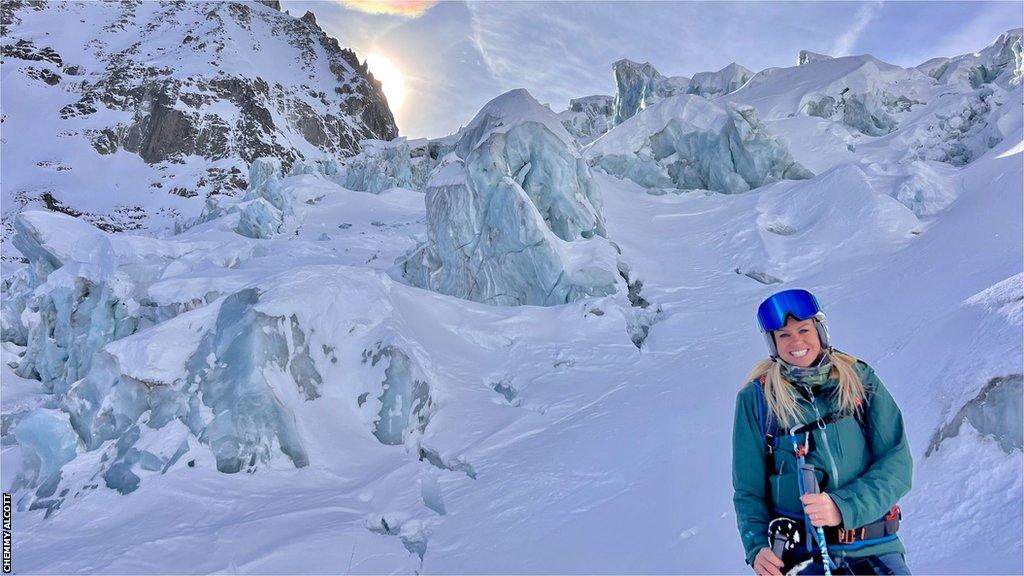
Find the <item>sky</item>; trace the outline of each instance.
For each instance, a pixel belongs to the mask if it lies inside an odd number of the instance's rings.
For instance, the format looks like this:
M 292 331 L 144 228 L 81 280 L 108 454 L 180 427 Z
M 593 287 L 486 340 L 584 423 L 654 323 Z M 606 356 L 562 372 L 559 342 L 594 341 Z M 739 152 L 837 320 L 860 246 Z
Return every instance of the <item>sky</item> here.
M 1024 2 L 556 2 L 333 0 L 319 2 L 284 0 L 281 8 L 297 16 L 313 10 L 321 27 L 379 70 L 386 86 L 404 84 L 404 99 L 393 109 L 401 136 L 442 137 L 463 127 L 485 103 L 510 89 L 523 88 L 556 111 L 567 109 L 570 98 L 615 92 L 611 64 L 622 58 L 651 63 L 665 76 L 689 76 L 702 71 L 716 71 L 734 61 L 756 72 L 769 67 L 792 67 L 801 48 L 835 56 L 867 54 L 900 66 L 914 66 L 931 58 L 979 51 L 1009 29 L 1024 26 Z M 387 73 L 385 61 L 400 72 Z

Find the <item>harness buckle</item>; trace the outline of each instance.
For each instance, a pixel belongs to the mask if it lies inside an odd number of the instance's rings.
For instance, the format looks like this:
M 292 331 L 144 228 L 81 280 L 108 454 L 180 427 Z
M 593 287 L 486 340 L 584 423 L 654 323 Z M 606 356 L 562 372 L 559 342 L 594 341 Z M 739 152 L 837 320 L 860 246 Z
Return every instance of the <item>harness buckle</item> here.
M 902 518 L 901 510 L 898 504 L 894 505 L 887 515 L 884 518 L 884 520 L 889 521 L 900 519 Z

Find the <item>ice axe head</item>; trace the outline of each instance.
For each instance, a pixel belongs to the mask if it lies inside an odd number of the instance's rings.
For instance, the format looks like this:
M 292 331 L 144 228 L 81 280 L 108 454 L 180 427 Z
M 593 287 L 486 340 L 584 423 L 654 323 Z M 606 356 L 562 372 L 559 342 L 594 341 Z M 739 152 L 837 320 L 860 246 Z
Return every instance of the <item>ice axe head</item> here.
M 797 522 L 789 518 L 781 517 L 771 521 L 768 528 L 768 535 L 769 545 L 776 556 L 781 559 L 786 551 L 794 550 L 801 541 L 801 536 L 802 532 Z

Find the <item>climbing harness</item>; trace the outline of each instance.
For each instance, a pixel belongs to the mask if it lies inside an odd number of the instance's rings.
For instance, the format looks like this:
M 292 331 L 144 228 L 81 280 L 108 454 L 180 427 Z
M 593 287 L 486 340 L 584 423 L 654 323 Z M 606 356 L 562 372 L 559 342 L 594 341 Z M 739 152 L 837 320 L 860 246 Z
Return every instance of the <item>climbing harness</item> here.
M 897 504 L 882 518 L 867 525 L 852 529 L 847 529 L 840 526 L 814 529 L 812 539 L 812 525 L 802 511 L 785 511 L 773 507 L 773 511 L 781 516 L 769 523 L 769 545 L 774 550 L 779 540 L 786 534 L 790 540 L 787 545 L 778 544 L 783 552 L 795 552 L 797 544 L 801 543 L 799 536 L 794 539 L 790 534 L 804 532 L 807 552 L 815 552 L 813 544 L 816 540 L 827 575 L 836 568 L 828 554 L 828 548 L 849 551 L 894 540 L 902 518 L 900 509 Z M 780 428 L 764 397 L 765 376 L 757 381 L 756 399 L 759 428 L 764 439 L 766 483 L 766 495 L 771 493 L 771 476 L 776 469 L 775 456 L 779 441 L 785 436 L 792 442 L 799 469 L 798 484 L 801 494 L 821 492 L 813 466 L 806 463 L 805 457 L 813 448 L 813 431 L 817 429 L 824 430 L 827 426 L 849 416 L 838 412 L 831 412 L 809 423 L 786 430 Z M 854 415 L 867 441 L 871 442 L 867 413 L 870 395 L 861 404 Z M 786 531 L 781 530 L 780 526 L 787 526 Z M 784 519 L 791 524 L 783 524 Z

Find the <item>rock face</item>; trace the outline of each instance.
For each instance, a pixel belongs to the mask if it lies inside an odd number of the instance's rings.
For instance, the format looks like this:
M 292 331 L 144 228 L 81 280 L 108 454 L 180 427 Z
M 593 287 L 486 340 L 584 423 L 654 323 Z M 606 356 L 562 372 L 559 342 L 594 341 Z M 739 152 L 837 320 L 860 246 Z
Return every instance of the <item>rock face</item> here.
M 618 289 L 616 250 L 606 239 L 596 189 L 587 166 L 575 148 L 575 143 L 552 112 L 538 103 L 524 90 L 513 90 L 488 103 L 461 133 L 454 152 L 448 155 L 430 177 L 426 191 L 428 241 L 412 253 L 402 267 L 404 275 L 412 284 L 463 298 L 496 305 L 556 305 L 590 295 L 606 295 Z
M 380 85 L 352 53 L 322 31 L 311 16 L 297 19 L 279 11 L 279 2 L 204 2 L 34 3 L 4 2 L 3 72 L 5 80 L 5 145 L 16 134 L 23 144 L 4 165 L 3 195 L 8 212 L 4 214 L 6 241 L 13 215 L 27 205 L 36 207 L 47 192 L 67 214 L 75 213 L 107 230 L 172 228 L 199 214 L 204 196 L 233 193 L 246 189 L 246 166 L 259 157 L 278 157 L 287 167 L 298 160 L 348 156 L 358 152 L 360 139 L 392 139 L 398 132 Z

